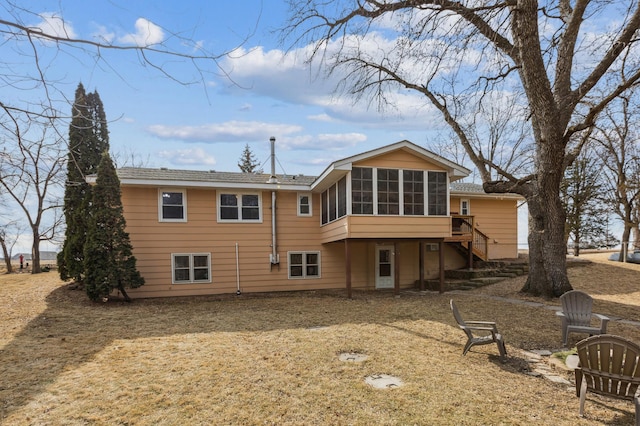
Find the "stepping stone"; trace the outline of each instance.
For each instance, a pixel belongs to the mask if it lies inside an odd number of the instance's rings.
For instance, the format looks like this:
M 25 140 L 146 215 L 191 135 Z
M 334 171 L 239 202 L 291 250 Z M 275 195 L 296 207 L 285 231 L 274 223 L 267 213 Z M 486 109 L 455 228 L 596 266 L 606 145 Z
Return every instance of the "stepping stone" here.
M 368 359 L 368 355 L 366 355 L 358 353 L 354 353 L 348 352 L 350 353 L 342 353 L 338 356 L 340 361 L 349 362 L 362 362 Z
M 365 382 L 371 386 L 378 389 L 391 389 L 399 387 L 405 384 L 403 382 L 400 378 L 384 374 L 380 374 L 376 375 L 370 375 L 365 378 Z
M 574 370 L 578 367 L 579 363 L 579 359 L 578 355 L 573 354 L 566 357 L 565 363 L 568 368 Z
M 553 375 L 544 375 L 545 378 L 550 381 L 556 383 L 568 385 L 571 385 L 571 382 L 561 377 Z

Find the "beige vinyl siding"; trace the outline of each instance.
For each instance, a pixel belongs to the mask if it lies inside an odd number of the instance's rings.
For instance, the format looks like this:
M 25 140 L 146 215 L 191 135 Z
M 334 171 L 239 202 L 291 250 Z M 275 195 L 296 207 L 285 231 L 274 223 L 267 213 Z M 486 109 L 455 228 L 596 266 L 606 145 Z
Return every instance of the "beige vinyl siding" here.
M 518 248 L 517 244 L 518 238 L 517 234 L 518 230 L 517 221 L 517 200 L 513 199 L 485 198 L 472 198 L 462 197 L 469 200 L 470 214 L 474 217 L 476 227 L 488 237 L 489 246 L 488 249 L 490 259 L 499 259 L 516 258 L 518 254 Z M 460 197 L 451 199 L 452 211 L 454 206 L 459 206 L 460 202 Z
M 429 162 L 418 156 L 409 152 L 402 150 L 388 152 L 385 155 L 353 163 L 353 167 L 366 167 L 391 168 L 413 170 L 420 170 L 441 171 L 445 170 L 444 168 L 431 162 Z
M 138 267 L 146 282 L 143 287 L 130 291 L 133 297 L 177 296 L 195 294 L 235 293 L 237 287 L 236 248 L 237 242 L 241 291 L 248 292 L 334 288 L 344 287 L 344 246 L 337 250 L 328 250 L 320 243 L 319 204 L 318 194 L 313 194 L 313 216 L 305 217 L 297 216 L 297 192 L 277 192 L 276 198 L 277 212 L 277 251 L 280 257 L 279 265 L 270 265 L 271 243 L 271 192 L 262 192 L 262 222 L 217 223 L 216 190 L 187 188 L 187 222 L 181 223 L 158 222 L 158 192 L 157 188 L 123 187 L 122 191 L 128 230 L 133 245 Z M 183 284 L 172 284 L 171 253 L 211 253 L 211 283 Z M 289 252 L 319 251 L 321 258 L 321 278 L 288 279 L 287 253 Z
M 442 238 L 451 236 L 451 218 L 444 216 L 433 216 L 429 217 L 419 216 L 387 216 L 361 215 L 356 216 L 349 216 L 323 226 L 321 237 L 323 243 L 337 241 L 346 238 L 394 238 L 398 239 L 409 238 Z

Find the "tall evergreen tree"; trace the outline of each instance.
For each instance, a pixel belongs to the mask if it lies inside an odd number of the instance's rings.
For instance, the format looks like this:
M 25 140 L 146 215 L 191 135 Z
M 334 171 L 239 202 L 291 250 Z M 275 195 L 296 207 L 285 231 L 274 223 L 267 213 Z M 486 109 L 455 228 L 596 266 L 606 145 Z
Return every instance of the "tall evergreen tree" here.
M 246 144 L 239 161 L 238 166 L 243 173 L 253 173 L 258 171 L 257 168 L 259 164 L 251 150 L 248 144 Z
M 104 151 L 97 173 L 96 184 L 92 192 L 93 199 L 91 213 L 88 219 L 87 239 L 84 247 L 85 287 L 87 294 L 92 301 L 104 300 L 115 289 L 119 290 L 128 302 L 130 299 L 124 288 L 136 288 L 144 285 L 144 280 L 136 268 L 136 259 L 133 255 L 129 235 L 125 230 L 126 224 L 121 199 L 120 183 L 112 161 L 108 153 Z
M 84 276 L 84 247 L 87 230 L 86 220 L 91 198 L 91 188 L 86 182 L 85 177 L 90 174 L 95 174 L 103 152 L 110 150 L 106 116 L 102 102 L 97 91 L 87 94 L 81 82 L 76 90 L 74 103 L 72 107 L 72 119 L 69 131 L 69 150 L 67 166 L 67 177 L 64 202 L 64 209 L 66 224 L 65 240 L 62 251 L 58 255 L 59 272 L 62 279 L 74 279 L 78 284 L 82 284 Z

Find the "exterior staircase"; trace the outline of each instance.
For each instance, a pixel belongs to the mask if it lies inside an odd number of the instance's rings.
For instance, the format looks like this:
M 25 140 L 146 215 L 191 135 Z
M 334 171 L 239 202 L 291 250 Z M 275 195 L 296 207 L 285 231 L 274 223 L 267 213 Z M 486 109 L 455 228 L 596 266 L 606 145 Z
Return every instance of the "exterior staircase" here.
M 511 261 L 490 261 L 474 262 L 474 269 L 467 269 L 449 270 L 445 271 L 445 291 L 458 290 L 469 290 L 487 285 L 494 284 L 503 280 L 527 274 L 529 270 L 529 264 L 524 260 L 518 259 Z M 428 290 L 439 290 L 439 279 L 430 279 L 425 281 Z M 415 286 L 420 286 L 418 281 Z

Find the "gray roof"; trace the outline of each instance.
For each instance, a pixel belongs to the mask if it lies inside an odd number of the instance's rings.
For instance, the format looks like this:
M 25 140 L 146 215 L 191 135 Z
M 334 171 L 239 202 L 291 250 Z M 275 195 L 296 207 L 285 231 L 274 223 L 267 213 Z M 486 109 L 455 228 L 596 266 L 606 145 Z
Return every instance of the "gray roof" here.
M 220 172 L 215 171 L 181 170 L 162 168 L 141 168 L 125 167 L 116 170 L 122 184 L 169 185 L 183 184 L 190 186 L 221 187 L 235 187 L 268 188 L 274 184 L 269 182 L 271 175 L 264 173 Z M 473 183 L 461 182 L 453 182 L 450 186 L 451 192 L 459 195 L 493 197 L 521 197 L 515 194 L 489 194 L 485 192 L 482 185 Z M 292 190 L 308 190 L 318 177 L 303 175 L 284 175 L 280 174 L 276 176 L 278 187 L 288 187 Z
M 213 170 L 209 171 L 184 170 L 180 170 L 161 168 L 141 168 L 125 167 L 117 169 L 118 176 L 121 181 L 134 180 L 188 182 L 248 184 L 255 185 L 268 183 L 271 176 L 265 173 L 218 172 Z M 295 175 L 286 175 L 278 174 L 276 177 L 278 183 L 286 185 L 309 185 L 315 180 L 315 176 Z
M 484 190 L 482 185 L 473 183 L 461 182 L 455 182 L 450 185 L 451 191 L 456 192 L 465 192 L 479 194 L 486 194 Z

